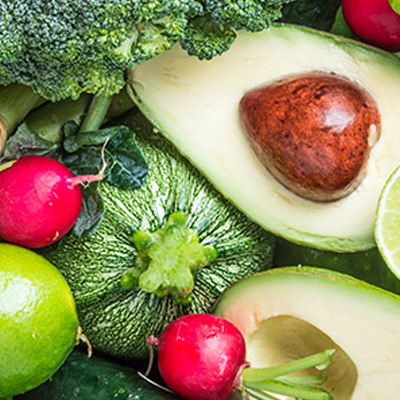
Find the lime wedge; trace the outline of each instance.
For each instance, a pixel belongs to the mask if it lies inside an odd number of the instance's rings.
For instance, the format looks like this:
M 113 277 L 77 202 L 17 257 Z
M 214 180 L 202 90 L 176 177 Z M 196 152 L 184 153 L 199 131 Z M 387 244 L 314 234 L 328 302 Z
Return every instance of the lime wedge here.
M 400 14 L 400 0 L 389 0 L 389 2 L 391 6 L 396 13 Z
M 375 239 L 379 250 L 383 258 L 388 266 L 397 277 L 400 278 L 400 166 L 398 166 L 388 179 L 385 184 L 381 193 L 378 203 L 375 225 Z

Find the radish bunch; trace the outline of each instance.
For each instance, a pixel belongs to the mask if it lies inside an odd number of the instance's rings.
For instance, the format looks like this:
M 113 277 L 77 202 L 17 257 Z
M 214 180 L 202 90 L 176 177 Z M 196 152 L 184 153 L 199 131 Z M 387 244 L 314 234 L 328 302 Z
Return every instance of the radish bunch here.
M 224 400 L 231 396 L 236 390 L 249 394 L 254 398 L 262 400 L 273 399 L 271 393 L 309 400 L 333 400 L 332 395 L 318 386 L 325 382 L 325 378 L 318 376 L 311 376 L 293 377 L 289 374 L 313 367 L 322 369 L 328 366 L 335 350 L 326 350 L 317 354 L 277 366 L 262 368 L 251 368 L 246 361 L 246 343 L 240 331 L 229 321 L 211 314 L 190 314 L 176 319 L 166 327 L 159 338 L 149 338 L 149 343 L 158 345 L 158 366 L 161 376 L 172 391 L 188 400 Z
M 70 170 L 58 161 L 47 157 L 31 155 L 23 157 L 0 166 L 0 237 L 11 243 L 30 248 L 37 248 L 49 245 L 62 238 L 76 223 L 82 207 L 82 191 L 79 183 L 102 179 L 101 176 L 74 176 Z

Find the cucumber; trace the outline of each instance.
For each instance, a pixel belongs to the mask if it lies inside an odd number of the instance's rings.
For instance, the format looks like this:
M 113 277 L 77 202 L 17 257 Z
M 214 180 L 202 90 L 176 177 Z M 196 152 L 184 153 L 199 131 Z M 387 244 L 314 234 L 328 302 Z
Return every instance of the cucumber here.
M 140 400 L 177 400 L 177 397 L 152 385 L 139 376 L 137 372 L 134 368 L 119 364 L 98 356 L 92 356 L 90 359 L 83 351 L 75 350 L 68 358 L 59 371 L 45 383 L 35 389 L 20 396 L 15 397 L 15 400 L 127 400 L 131 399 Z
M 98 187 L 104 201 L 105 211 L 103 219 L 95 232 L 88 237 L 80 238 L 69 235 L 58 244 L 44 249 L 40 252 L 61 270 L 72 290 L 77 306 L 80 324 L 93 347 L 109 355 L 125 358 L 145 358 L 148 354 L 146 339 L 151 335 L 158 335 L 166 325 L 178 316 L 188 313 L 210 312 L 215 301 L 223 290 L 242 277 L 267 269 L 272 265 L 275 237 L 251 221 L 226 200 L 168 141 L 155 131 L 153 126 L 136 110 L 123 122 L 136 133 L 136 139 L 149 165 L 149 172 L 146 183 L 139 190 L 131 191 L 121 190 L 102 182 Z M 168 247 L 179 235 L 187 237 L 193 247 L 172 255 L 172 260 L 191 259 L 190 251 L 194 252 L 197 258 L 190 270 L 176 271 L 177 283 L 170 287 L 155 281 L 165 273 L 149 267 L 150 253 L 154 254 L 152 263 L 162 267 L 171 263 Z M 147 246 L 156 242 L 161 255 L 155 257 L 155 246 Z M 175 237 L 167 237 L 170 230 L 179 232 Z M 203 267 L 199 269 L 199 256 Z M 143 270 L 143 274 L 138 277 L 138 272 Z M 191 275 L 194 281 L 192 286 L 190 282 Z
M 324 268 L 347 274 L 364 281 L 400 295 L 400 281 L 391 271 L 387 266 L 376 247 L 365 251 L 350 253 L 338 253 L 309 247 L 296 244 L 279 238 L 276 243 L 276 250 L 274 256 L 274 266 L 280 267 L 298 265 L 304 265 Z

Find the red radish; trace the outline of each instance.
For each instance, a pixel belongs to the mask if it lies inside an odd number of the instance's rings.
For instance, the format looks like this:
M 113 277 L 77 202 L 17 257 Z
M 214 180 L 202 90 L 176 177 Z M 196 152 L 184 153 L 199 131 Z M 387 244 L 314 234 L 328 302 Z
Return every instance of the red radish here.
M 152 336 L 148 339 L 148 345 L 158 345 L 158 365 L 161 376 L 170 389 L 185 399 L 190 400 L 224 400 L 231 396 L 236 389 L 246 393 L 257 399 L 272 399 L 271 393 L 297 398 L 320 400 L 334 400 L 330 393 L 318 386 L 324 384 L 326 380 L 323 376 L 293 376 L 291 374 L 315 367 L 320 371 L 329 365 L 335 350 L 330 348 L 319 353 L 278 365 L 261 368 L 251 368 L 246 361 L 246 347 L 245 340 L 240 331 L 230 322 L 223 318 L 210 314 L 189 314 L 175 320 L 165 328 L 159 339 Z M 149 367 L 147 375 L 152 363 L 152 352 L 151 350 Z
M 235 390 L 236 381 L 245 362 L 246 351 L 244 338 L 240 332 L 233 324 L 222 318 L 208 314 L 190 314 L 177 319 L 167 326 L 160 337 L 158 344 L 158 363 L 160 374 L 168 386 L 176 393 L 188 400 L 222 400 L 228 398 Z
M 68 168 L 56 160 L 42 156 L 25 156 L 0 166 L 0 237 L 12 243 L 26 247 L 33 248 L 43 247 L 55 242 L 65 235 L 74 225 L 79 215 L 82 205 L 82 193 L 79 183 L 100 179 L 96 176 L 89 176 L 75 177 Z
M 347 23 L 356 36 L 368 43 L 392 52 L 400 51 L 400 15 L 394 11 L 388 0 L 342 0 L 342 7 L 343 15 Z

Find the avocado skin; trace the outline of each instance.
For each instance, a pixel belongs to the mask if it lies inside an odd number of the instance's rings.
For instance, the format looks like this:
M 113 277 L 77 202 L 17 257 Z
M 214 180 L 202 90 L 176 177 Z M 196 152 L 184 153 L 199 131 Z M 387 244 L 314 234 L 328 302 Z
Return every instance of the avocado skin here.
M 347 274 L 376 286 L 392 292 L 396 294 L 400 294 L 400 282 L 386 265 L 377 248 L 373 248 L 365 251 L 350 253 L 340 253 L 317 249 L 301 245 L 278 238 L 273 263 L 275 267 L 303 265 L 314 267 L 319 267 Z

